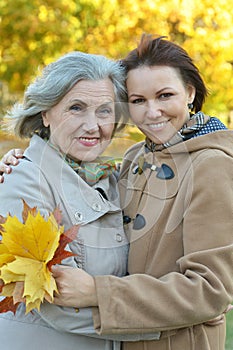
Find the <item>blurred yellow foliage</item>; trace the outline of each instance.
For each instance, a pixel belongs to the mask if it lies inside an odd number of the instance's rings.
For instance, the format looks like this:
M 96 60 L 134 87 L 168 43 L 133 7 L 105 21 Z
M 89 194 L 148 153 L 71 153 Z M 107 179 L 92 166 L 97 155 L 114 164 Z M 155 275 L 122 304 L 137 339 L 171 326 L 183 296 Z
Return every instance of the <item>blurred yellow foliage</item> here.
M 163 35 L 183 46 L 193 58 L 200 70 L 211 93 L 206 102 L 205 111 L 210 114 L 228 116 L 233 109 L 233 24 L 233 11 L 231 2 L 227 0 L 201 0 L 109 0 L 62 0 L 58 2 L 54 0 L 0 0 L 0 31 L 1 41 L 0 64 L 0 81 L 9 86 L 10 93 L 21 93 L 26 85 L 35 74 L 38 66 L 42 66 L 50 62 L 66 52 L 76 50 L 106 55 L 112 58 L 118 59 L 126 55 L 128 51 L 134 48 L 143 32 Z

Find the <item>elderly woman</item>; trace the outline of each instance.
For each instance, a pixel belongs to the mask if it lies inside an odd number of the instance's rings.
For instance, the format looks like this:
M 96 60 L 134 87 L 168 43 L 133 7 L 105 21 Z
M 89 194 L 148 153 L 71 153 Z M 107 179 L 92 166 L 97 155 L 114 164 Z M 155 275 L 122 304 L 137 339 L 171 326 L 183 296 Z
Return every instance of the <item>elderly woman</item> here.
M 124 75 L 122 69 L 118 64 L 101 56 L 87 54 L 73 51 L 47 66 L 36 80 L 29 85 L 25 93 L 23 104 L 17 104 L 9 114 L 13 121 L 16 135 L 31 138 L 30 144 L 12 175 L 6 175 L 0 193 L 0 214 L 4 216 L 9 212 L 21 219 L 23 198 L 30 207 L 36 206 L 45 216 L 59 206 L 62 212 L 63 223 L 66 229 L 75 224 L 81 224 L 77 237 L 68 247 L 76 256 L 70 261 L 66 261 L 67 265 L 82 268 L 92 275 L 105 274 L 124 276 L 127 271 L 128 242 L 124 234 L 114 162 L 110 159 L 98 158 L 109 144 L 116 128 L 121 126 L 121 114 L 120 101 L 125 100 Z M 74 308 L 63 308 L 46 302 L 41 305 L 40 312 L 36 310 L 25 315 L 25 306 L 22 302 L 14 315 L 10 312 L 0 314 L 0 341 L 2 350 L 28 349 L 63 350 L 105 350 L 120 349 L 119 337 L 101 337 L 96 334 L 93 327 L 91 309 L 80 309 L 78 313 Z

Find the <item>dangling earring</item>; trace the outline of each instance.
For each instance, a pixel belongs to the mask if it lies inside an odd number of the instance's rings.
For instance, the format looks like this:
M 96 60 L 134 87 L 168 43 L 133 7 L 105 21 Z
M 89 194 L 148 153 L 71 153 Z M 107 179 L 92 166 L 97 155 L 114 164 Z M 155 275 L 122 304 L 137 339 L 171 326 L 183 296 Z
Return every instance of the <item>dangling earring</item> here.
M 194 108 L 193 103 L 188 103 L 188 107 L 190 112 L 192 112 L 193 106 Z
M 46 140 L 49 140 L 50 134 L 50 129 L 49 125 L 48 127 L 43 126 L 39 131 L 38 134 L 40 137 Z
M 192 111 L 194 106 L 193 107 L 193 103 L 188 103 L 188 105 L 187 105 L 189 109 L 189 119 L 191 119 L 194 114 Z

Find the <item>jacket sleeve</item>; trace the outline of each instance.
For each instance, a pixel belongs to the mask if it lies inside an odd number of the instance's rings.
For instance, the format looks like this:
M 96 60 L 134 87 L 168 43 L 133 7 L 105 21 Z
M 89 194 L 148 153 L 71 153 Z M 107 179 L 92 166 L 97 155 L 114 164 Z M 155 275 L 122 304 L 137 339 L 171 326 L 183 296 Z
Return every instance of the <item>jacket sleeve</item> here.
M 30 161 L 24 160 L 23 165 L 21 163 L 13 169 L 13 173 L 5 176 L 5 180 L 3 184 L 0 185 L 0 214 L 5 217 L 9 212 L 13 215 L 15 215 L 21 220 L 21 216 L 23 208 L 23 204 L 22 199 L 24 199 L 28 205 L 32 207 L 36 206 L 40 211 L 42 215 L 46 215 L 54 210 L 55 202 L 51 188 L 46 179 Z M 105 339 L 112 340 L 122 340 L 133 341 L 159 339 L 159 333 L 128 335 L 116 335 L 102 336 L 97 334 L 93 325 L 92 308 L 80 309 L 78 313 L 74 308 L 66 308 L 44 302 L 40 308 L 40 312 L 36 311 L 49 326 L 58 331 Z M 73 259 L 66 259 L 67 264 L 74 264 Z
M 44 320 L 53 328 L 59 331 L 82 335 L 97 338 L 119 341 L 128 341 L 151 340 L 157 340 L 160 336 L 160 332 L 150 332 L 144 334 L 140 331 L 135 334 L 106 334 L 102 335 L 98 334 L 94 328 L 91 308 L 84 308 L 77 311 L 73 308 L 68 308 L 62 307 L 47 303 L 44 303 L 41 307 L 40 314 Z
M 95 277 L 98 301 L 98 307 L 94 311 L 94 322 L 96 330 L 102 334 L 117 333 L 130 333 L 160 331 L 168 331 L 205 322 L 222 313 L 233 300 L 233 163 L 232 158 L 220 155 L 217 151 L 214 156 L 206 159 L 202 158 L 190 171 L 183 183 L 186 191 L 191 193 L 184 209 L 182 235 L 184 255 L 177 260 L 177 271 L 167 273 L 158 278 L 153 277 L 153 275 L 139 274 L 131 275 L 121 278 L 110 276 L 99 276 Z M 169 260 L 169 251 L 166 251 L 167 256 Z
M 15 167 L 13 169 L 11 174 L 5 174 L 5 179 L 3 184 L 1 184 L 0 191 L 0 215 L 6 216 L 9 212 L 12 216 L 15 215 L 22 221 L 23 199 L 30 206 L 36 206 L 40 210 L 41 214 L 46 216 L 50 212 L 54 210 L 53 206 L 54 200 L 53 195 L 50 187 L 43 175 L 39 173 L 38 169 L 33 165 L 31 161 L 24 159 Z

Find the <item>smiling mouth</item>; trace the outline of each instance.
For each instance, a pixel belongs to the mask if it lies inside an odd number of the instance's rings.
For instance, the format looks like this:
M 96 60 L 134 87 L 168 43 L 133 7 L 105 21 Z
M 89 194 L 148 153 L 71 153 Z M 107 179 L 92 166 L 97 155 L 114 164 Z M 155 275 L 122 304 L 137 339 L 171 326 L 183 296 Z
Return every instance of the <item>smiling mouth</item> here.
M 163 122 L 151 124 L 148 124 L 149 128 L 154 130 L 163 128 L 168 122 L 169 121 L 165 121 Z
M 95 142 L 99 140 L 99 138 L 95 137 L 97 138 L 90 138 L 84 137 L 80 137 L 78 138 L 82 141 L 93 142 Z
M 95 137 L 96 138 L 81 137 L 77 138 L 79 139 L 80 143 L 86 146 L 94 146 L 98 144 L 99 140 L 99 138 Z

